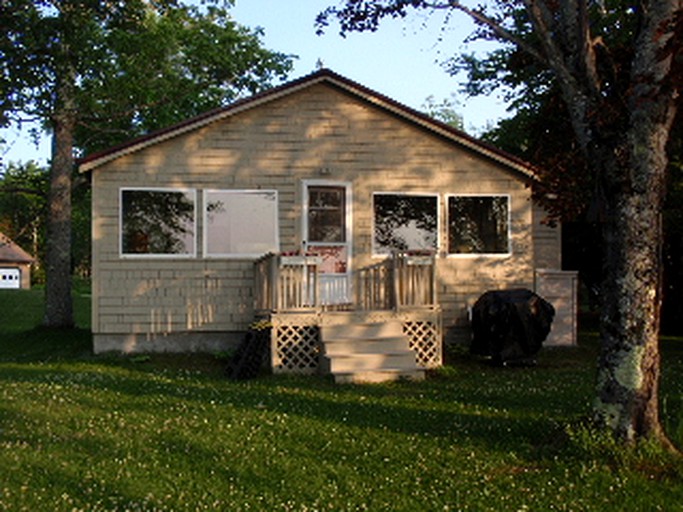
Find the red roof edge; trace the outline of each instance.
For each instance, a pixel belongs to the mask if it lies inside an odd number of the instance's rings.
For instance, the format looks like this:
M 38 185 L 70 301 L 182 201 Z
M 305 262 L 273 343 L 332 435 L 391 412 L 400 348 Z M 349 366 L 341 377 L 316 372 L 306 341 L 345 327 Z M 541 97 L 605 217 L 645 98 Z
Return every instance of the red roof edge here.
M 77 161 L 78 166 L 91 162 L 126 149 L 153 139 L 159 138 L 166 134 L 178 131 L 185 127 L 199 123 L 203 120 L 212 118 L 227 113 L 240 107 L 297 86 L 322 75 L 321 71 L 307 75 L 281 85 L 273 87 L 248 97 L 237 100 L 226 106 L 213 109 L 176 124 L 147 133 L 106 149 L 95 152 L 82 158 Z
M 164 139 L 176 132 L 182 132 L 187 128 L 228 115 L 232 112 L 248 107 L 252 103 L 257 104 L 271 97 L 275 98 L 289 90 L 295 90 L 306 85 L 328 80 L 330 84 L 345 89 L 349 92 L 375 101 L 378 106 L 391 110 L 394 114 L 409 118 L 421 125 L 469 148 L 487 154 L 500 162 L 516 169 L 532 179 L 537 179 L 536 167 L 524 160 L 476 138 L 459 129 L 438 120 L 333 71 L 325 68 L 234 102 L 229 105 L 208 111 L 179 123 L 148 133 L 107 149 L 93 153 L 77 161 L 79 167 L 107 158 L 116 154 L 157 139 Z M 89 168 L 80 172 L 88 172 Z

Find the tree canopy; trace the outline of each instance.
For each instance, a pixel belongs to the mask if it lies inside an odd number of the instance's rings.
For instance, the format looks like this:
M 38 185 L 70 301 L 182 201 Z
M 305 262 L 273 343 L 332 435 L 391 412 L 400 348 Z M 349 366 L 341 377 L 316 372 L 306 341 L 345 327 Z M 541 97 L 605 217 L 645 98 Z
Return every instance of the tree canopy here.
M 0 77 L 0 91 L 4 100 L 0 107 L 0 124 L 5 125 L 31 119 L 41 120 L 49 131 L 54 117 L 62 105 L 56 92 L 71 79 L 72 97 L 70 101 L 76 117 L 75 146 L 81 151 L 98 150 L 141 133 L 163 127 L 234 100 L 239 95 L 259 91 L 271 85 L 274 80 L 285 78 L 291 67 L 291 56 L 265 49 L 260 40 L 262 33 L 239 25 L 229 14 L 229 3 L 215 1 L 202 8 L 172 0 L 149 2 L 138 0 L 103 2 L 96 0 L 10 0 L 0 3 L 0 24 L 5 28 L 0 38 L 0 56 L 4 64 Z
M 291 57 L 262 47 L 259 32 L 240 27 L 229 15 L 229 0 L 203 2 L 201 8 L 174 0 L 119 0 L 108 2 L 97 0 L 5 0 L 0 5 L 0 98 L 0 126 L 37 119 L 53 136 L 48 210 L 46 270 L 47 274 L 45 324 L 56 327 L 73 325 L 71 298 L 71 193 L 75 151 L 94 151 L 149 130 L 161 127 L 218 106 L 245 92 L 254 92 L 285 76 L 291 67 Z
M 0 176 L 0 231 L 6 235 L 33 256 L 39 258 L 40 249 L 43 245 L 45 233 L 45 213 L 47 202 L 48 175 L 45 169 L 32 162 L 24 164 L 10 164 Z

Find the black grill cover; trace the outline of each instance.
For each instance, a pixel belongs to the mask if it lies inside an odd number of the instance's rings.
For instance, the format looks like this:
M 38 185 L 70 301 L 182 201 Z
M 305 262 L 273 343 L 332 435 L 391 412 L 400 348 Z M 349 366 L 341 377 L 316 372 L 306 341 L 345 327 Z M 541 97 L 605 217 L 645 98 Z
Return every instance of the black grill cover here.
M 501 364 L 532 362 L 550 331 L 555 312 L 554 307 L 538 295 L 528 289 L 514 289 L 510 290 L 488 291 L 479 298 L 473 307 L 472 314 L 472 327 L 473 335 L 471 349 L 472 354 L 491 357 L 494 362 Z

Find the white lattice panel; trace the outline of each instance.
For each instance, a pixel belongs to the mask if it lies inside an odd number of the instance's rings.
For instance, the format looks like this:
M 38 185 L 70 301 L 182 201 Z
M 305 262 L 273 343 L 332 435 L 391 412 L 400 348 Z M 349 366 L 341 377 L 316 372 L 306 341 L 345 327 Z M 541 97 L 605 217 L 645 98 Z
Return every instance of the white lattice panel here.
M 409 347 L 416 352 L 416 360 L 419 367 L 426 368 L 435 368 L 442 365 L 442 353 L 441 336 L 438 322 L 426 321 L 405 321 L 403 324 L 403 331 L 409 340 Z
M 399 313 L 388 311 L 366 311 L 343 314 L 331 313 L 318 313 L 276 314 L 271 316 L 272 330 L 271 357 L 272 366 L 274 373 L 315 373 L 319 366 L 319 356 L 321 349 L 320 326 L 348 323 L 352 325 L 358 323 L 381 323 L 397 317 L 401 320 L 404 334 L 408 337 L 410 348 L 415 351 L 418 366 L 422 368 L 434 368 L 442 365 L 442 340 L 440 311 L 432 309 L 418 309 Z
M 314 373 L 318 370 L 320 347 L 320 328 L 316 325 L 287 325 L 283 324 L 273 328 L 272 341 L 272 359 L 273 371 L 277 373 Z

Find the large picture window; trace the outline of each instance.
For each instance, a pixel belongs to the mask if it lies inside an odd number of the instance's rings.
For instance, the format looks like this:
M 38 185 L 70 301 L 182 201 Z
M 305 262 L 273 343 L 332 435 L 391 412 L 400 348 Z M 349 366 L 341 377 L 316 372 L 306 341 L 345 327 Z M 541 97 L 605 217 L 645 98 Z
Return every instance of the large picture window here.
M 509 254 L 509 196 L 448 196 L 448 254 Z
M 204 194 L 204 244 L 206 256 L 221 257 L 257 257 L 269 252 L 279 251 L 278 226 L 278 199 L 277 192 L 273 190 L 206 190 Z
M 122 255 L 156 255 L 195 256 L 196 202 L 195 190 L 166 189 L 124 189 L 120 189 L 120 242 Z
M 374 232 L 373 239 L 373 253 L 378 254 L 389 254 L 394 251 L 407 251 L 436 250 L 438 238 L 438 197 L 434 195 L 421 195 L 386 193 L 374 193 L 373 198 Z

